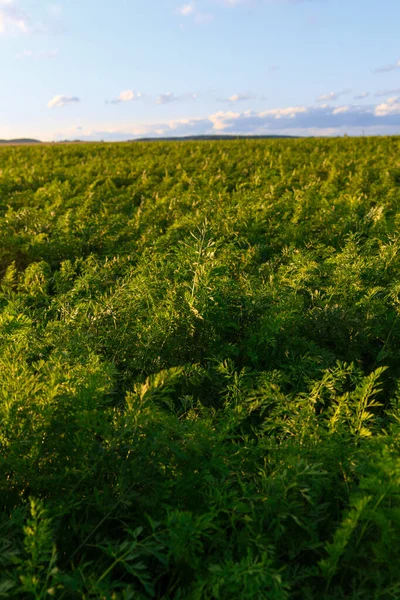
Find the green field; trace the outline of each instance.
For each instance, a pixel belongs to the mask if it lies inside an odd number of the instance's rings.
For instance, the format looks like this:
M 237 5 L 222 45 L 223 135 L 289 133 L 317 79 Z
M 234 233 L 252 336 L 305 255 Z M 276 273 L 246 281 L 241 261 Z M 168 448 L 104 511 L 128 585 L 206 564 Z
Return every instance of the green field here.
M 0 598 L 220 600 L 391 600 L 400 596 L 400 137 L 350 139 L 257 140 L 5 147 L 0 150 Z

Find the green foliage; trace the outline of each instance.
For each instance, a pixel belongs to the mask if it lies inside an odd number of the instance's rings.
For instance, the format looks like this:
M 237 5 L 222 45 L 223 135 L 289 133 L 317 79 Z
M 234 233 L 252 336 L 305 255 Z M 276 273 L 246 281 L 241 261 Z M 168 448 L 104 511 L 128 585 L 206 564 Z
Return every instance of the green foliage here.
M 1 148 L 0 163 L 0 598 L 220 600 L 243 599 L 393 600 L 400 597 L 400 372 L 398 354 L 400 339 L 399 138 L 342 139 L 74 145 Z

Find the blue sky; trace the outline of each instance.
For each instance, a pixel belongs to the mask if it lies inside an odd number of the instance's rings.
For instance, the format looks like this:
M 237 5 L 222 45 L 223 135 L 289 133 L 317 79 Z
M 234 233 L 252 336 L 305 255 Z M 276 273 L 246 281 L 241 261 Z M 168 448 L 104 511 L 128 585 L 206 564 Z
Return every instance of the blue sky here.
M 348 135 L 400 133 L 400 0 L 184 0 L 57 0 L 0 0 L 0 69 L 2 81 L 0 99 L 0 138 L 29 136 L 45 140 L 80 139 L 118 140 L 146 136 L 205 134 L 247 134 Z

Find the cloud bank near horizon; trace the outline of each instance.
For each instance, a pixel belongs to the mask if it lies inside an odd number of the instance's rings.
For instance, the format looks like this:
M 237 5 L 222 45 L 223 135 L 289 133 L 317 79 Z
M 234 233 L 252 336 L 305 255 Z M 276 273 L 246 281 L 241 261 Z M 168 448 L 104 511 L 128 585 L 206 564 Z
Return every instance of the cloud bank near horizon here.
M 145 137 L 159 138 L 172 136 L 181 137 L 192 135 L 267 135 L 331 136 L 347 134 L 351 135 L 372 134 L 395 134 L 400 132 L 400 97 L 394 96 L 379 104 L 366 106 L 354 104 L 338 106 L 300 106 L 277 108 L 258 111 L 251 110 L 241 111 L 218 111 L 204 117 L 185 118 L 116 129 L 82 129 L 58 134 L 56 139 L 71 139 L 115 141 Z

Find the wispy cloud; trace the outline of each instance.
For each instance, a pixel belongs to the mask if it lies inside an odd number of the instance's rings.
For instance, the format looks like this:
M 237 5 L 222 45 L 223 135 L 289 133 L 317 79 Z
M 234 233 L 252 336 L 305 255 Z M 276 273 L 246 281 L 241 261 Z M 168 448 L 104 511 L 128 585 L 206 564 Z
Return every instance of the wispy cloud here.
M 170 92 L 166 92 L 168 93 L 160 94 L 157 98 L 157 104 L 167 104 L 175 102 L 179 100 L 179 97 L 178 97 L 174 94 Z
M 57 2 L 53 2 L 49 4 L 46 7 L 49 14 L 57 19 L 61 17 L 62 12 L 63 8 L 61 3 Z
M 197 2 L 193 1 L 182 5 L 176 11 L 178 15 L 188 18 L 189 16 L 196 24 L 203 24 L 211 22 L 214 18 L 214 15 L 208 12 L 203 12 L 199 10 Z
M 361 100 L 366 98 L 370 96 L 370 93 L 368 92 L 363 92 L 353 97 L 353 99 L 357 100 Z
M 0 0 L 0 33 L 16 32 L 25 33 L 29 33 L 32 28 L 31 18 L 22 10 L 15 0 Z
M 50 9 L 52 5 L 46 5 L 46 2 L 41 3 L 37 3 L 44 15 L 43 21 L 35 19 L 21 7 L 19 0 L 0 0 L 0 34 L 37 34 L 50 33 L 55 34 L 64 32 L 64 27 L 60 19 L 61 9 L 55 11 Z
M 336 115 L 346 113 L 350 111 L 350 106 L 340 106 L 333 109 L 332 114 L 332 115 Z
M 328 102 L 334 100 L 336 100 L 342 96 L 348 94 L 352 91 L 347 89 L 339 92 L 333 92 L 333 91 L 326 94 L 321 95 L 315 99 L 319 102 Z
M 292 5 L 325 1 L 323 0 L 213 0 L 226 7 L 234 7 L 250 5 L 271 4 L 294 4 Z
M 255 97 L 248 94 L 234 94 L 227 98 L 218 98 L 219 103 L 220 102 L 227 103 L 237 103 L 246 101 L 251 99 Z
M 226 6 L 230 7 L 239 6 L 237 5 L 248 3 L 247 0 L 222 0 L 222 2 L 221 3 Z
M 400 88 L 394 88 L 396 89 L 386 90 L 380 90 L 375 93 L 375 97 L 387 97 L 392 96 L 398 94 L 400 94 Z
M 191 17 L 194 22 L 200 24 L 211 22 L 214 18 L 214 14 L 209 12 L 202 12 L 199 8 L 205 4 L 204 0 L 193 0 L 176 7 L 175 13 L 183 17 Z M 265 4 L 300 4 L 308 2 L 318 2 L 324 0 L 210 0 L 216 7 L 235 8 L 250 6 L 255 6 Z
M 176 102 L 190 101 L 194 101 L 198 98 L 198 94 L 194 93 L 190 93 L 179 95 L 177 95 L 171 92 L 166 92 L 168 93 L 160 94 L 157 98 L 156 103 L 160 105 L 168 104 Z
M 72 103 L 78 103 L 80 102 L 80 98 L 75 96 L 57 95 L 56 95 L 48 102 L 47 106 L 50 108 L 59 108 Z
M 226 100 L 226 101 L 235 103 L 238 102 L 246 101 L 252 98 L 250 97 L 252 96 L 245 94 L 233 94 L 233 95 Z
M 195 12 L 195 5 L 192 1 L 192 3 L 183 4 L 182 6 L 178 8 L 177 13 L 185 17 L 189 16 Z
M 22 52 L 17 54 L 16 57 L 20 59 L 49 59 L 54 58 L 59 54 L 59 50 L 51 50 L 47 51 L 35 52 L 31 50 L 26 50 Z
M 373 72 L 377 74 L 390 72 L 395 70 L 400 69 L 400 59 L 394 63 L 379 67 L 373 70 Z
M 196 12 L 194 16 L 194 22 L 200 25 L 203 24 L 211 23 L 214 19 L 214 15 L 212 13 Z

